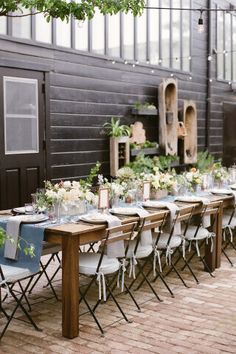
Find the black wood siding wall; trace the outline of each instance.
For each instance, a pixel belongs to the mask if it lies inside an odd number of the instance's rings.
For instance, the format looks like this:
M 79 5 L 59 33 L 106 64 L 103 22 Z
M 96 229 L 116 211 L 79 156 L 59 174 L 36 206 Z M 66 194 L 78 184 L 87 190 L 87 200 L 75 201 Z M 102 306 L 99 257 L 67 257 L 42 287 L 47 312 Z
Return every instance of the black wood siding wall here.
M 235 96 L 231 92 L 227 83 L 214 80 L 212 84 L 212 96 L 208 98 L 207 58 L 208 52 L 207 33 L 199 34 L 197 28 L 198 13 L 193 13 L 192 62 L 191 81 L 188 74 L 157 68 L 153 74 L 149 65 L 133 67 L 122 63 L 111 64 L 112 62 L 102 57 L 96 57 L 76 51 L 43 46 L 29 42 L 0 37 L 0 66 L 12 66 L 43 71 L 47 72 L 46 78 L 47 96 L 47 177 L 56 180 L 67 178 L 83 177 L 87 175 L 91 167 L 98 161 L 102 162 L 102 173 L 109 175 L 109 142 L 104 132 L 103 125 L 112 116 L 119 116 L 123 124 L 130 124 L 138 119 L 142 121 L 147 132 L 147 140 L 158 140 L 158 121 L 156 117 L 134 117 L 131 113 L 131 108 L 136 101 L 145 101 L 157 103 L 157 94 L 158 86 L 163 78 L 168 78 L 173 72 L 178 81 L 178 105 L 181 110 L 183 99 L 191 99 L 196 102 L 198 117 L 198 143 L 199 149 L 204 149 L 206 145 L 207 128 L 207 102 L 211 103 L 210 108 L 209 147 L 210 151 L 218 156 L 222 155 L 223 133 L 223 113 L 222 100 L 235 100 Z M 207 1 L 194 1 L 193 7 L 199 8 L 206 5 Z M 215 77 L 215 61 L 213 57 L 211 77 Z M 205 23 L 207 27 L 207 18 L 204 18 Z

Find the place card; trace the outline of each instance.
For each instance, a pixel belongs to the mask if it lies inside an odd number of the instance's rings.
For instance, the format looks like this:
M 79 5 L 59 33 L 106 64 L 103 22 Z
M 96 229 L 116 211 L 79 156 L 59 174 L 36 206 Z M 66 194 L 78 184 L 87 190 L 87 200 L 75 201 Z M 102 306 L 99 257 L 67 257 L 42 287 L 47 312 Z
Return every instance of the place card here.
M 101 188 L 99 189 L 98 202 L 98 209 L 108 209 L 109 207 L 109 189 L 107 188 Z
M 149 200 L 150 198 L 151 183 L 148 181 L 144 181 L 143 184 L 143 201 Z

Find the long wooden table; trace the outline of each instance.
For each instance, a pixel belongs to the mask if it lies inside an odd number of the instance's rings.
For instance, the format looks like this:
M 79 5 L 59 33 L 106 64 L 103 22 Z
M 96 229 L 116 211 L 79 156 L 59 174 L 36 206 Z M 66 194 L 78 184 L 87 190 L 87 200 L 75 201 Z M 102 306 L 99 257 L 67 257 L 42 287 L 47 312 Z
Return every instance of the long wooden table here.
M 96 225 L 81 223 L 76 224 L 66 224 L 58 226 L 50 227 L 45 230 L 45 238 L 48 242 L 60 244 L 62 245 L 62 335 L 67 338 L 73 338 L 78 336 L 79 330 L 79 254 L 78 250 L 80 245 L 87 244 L 91 242 L 95 242 L 101 240 L 105 233 L 105 225 Z M 222 207 L 226 207 L 231 205 L 233 200 L 232 196 L 212 196 L 209 198 L 213 201 L 222 200 L 222 206 L 216 220 L 214 231 L 216 234 L 216 245 L 214 252 L 210 252 L 210 248 L 206 248 L 206 260 L 212 272 L 216 268 L 220 267 L 221 253 L 222 217 Z M 202 210 L 200 204 L 196 206 L 196 209 L 195 213 L 199 213 Z M 125 222 L 137 220 L 135 217 L 129 218 L 122 220 Z M 182 203 L 178 205 L 183 209 L 190 206 Z

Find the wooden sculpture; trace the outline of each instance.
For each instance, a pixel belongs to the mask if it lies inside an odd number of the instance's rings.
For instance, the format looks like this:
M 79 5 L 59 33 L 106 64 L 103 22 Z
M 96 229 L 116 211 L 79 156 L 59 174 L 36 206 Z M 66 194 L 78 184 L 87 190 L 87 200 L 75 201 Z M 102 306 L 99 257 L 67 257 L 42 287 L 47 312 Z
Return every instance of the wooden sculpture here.
M 146 139 L 146 132 L 144 128 L 143 127 L 143 123 L 138 121 L 135 122 L 135 123 L 131 125 L 131 135 L 130 142 L 133 143 L 141 144 L 145 143 Z
M 180 117 L 180 118 L 184 125 L 186 130 L 186 135 L 180 142 L 180 151 L 181 161 L 184 163 L 195 163 L 197 160 L 197 114 L 196 105 L 194 101 L 190 101 L 184 100 L 183 103 L 183 111 Z
M 158 91 L 159 111 L 159 144 L 161 149 L 164 154 L 169 155 L 177 155 L 178 141 L 178 120 L 177 97 L 177 82 L 174 78 L 165 79 L 160 85 Z

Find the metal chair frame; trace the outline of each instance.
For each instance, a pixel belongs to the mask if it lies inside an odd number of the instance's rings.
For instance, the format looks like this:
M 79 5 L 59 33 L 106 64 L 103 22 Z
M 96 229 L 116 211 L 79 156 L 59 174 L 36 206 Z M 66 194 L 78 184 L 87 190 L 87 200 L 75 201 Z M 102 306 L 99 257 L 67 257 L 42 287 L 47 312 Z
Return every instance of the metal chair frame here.
M 129 243 L 134 233 L 134 231 L 137 226 L 137 222 L 133 222 L 126 224 L 110 228 L 107 228 L 105 237 L 102 241 L 101 246 L 101 251 L 95 274 L 91 275 L 91 280 L 87 285 L 85 290 L 83 291 L 79 289 L 80 294 L 80 298 L 79 302 L 80 304 L 83 300 L 86 305 L 89 312 L 92 316 L 98 327 L 103 337 L 104 331 L 96 315 L 95 316 L 95 311 L 99 305 L 102 301 L 100 298 L 93 307 L 89 303 L 86 298 L 86 294 L 87 295 L 92 285 L 96 283 L 97 277 L 105 254 L 106 246 L 110 243 L 123 240 L 127 241 L 127 245 L 125 248 L 125 254 L 122 258 L 123 262 L 125 262 L 128 249 Z M 127 317 L 124 312 L 116 298 L 113 292 L 114 288 L 113 282 L 119 274 L 119 270 L 111 274 L 105 275 L 105 281 L 107 293 L 107 299 L 111 297 L 118 309 L 122 315 L 126 322 L 131 322 Z M 136 301 L 131 293 L 125 283 L 124 284 L 125 288 L 129 293 L 131 297 L 138 309 L 140 309 Z M 112 277 L 109 282 L 108 279 L 111 275 Z

